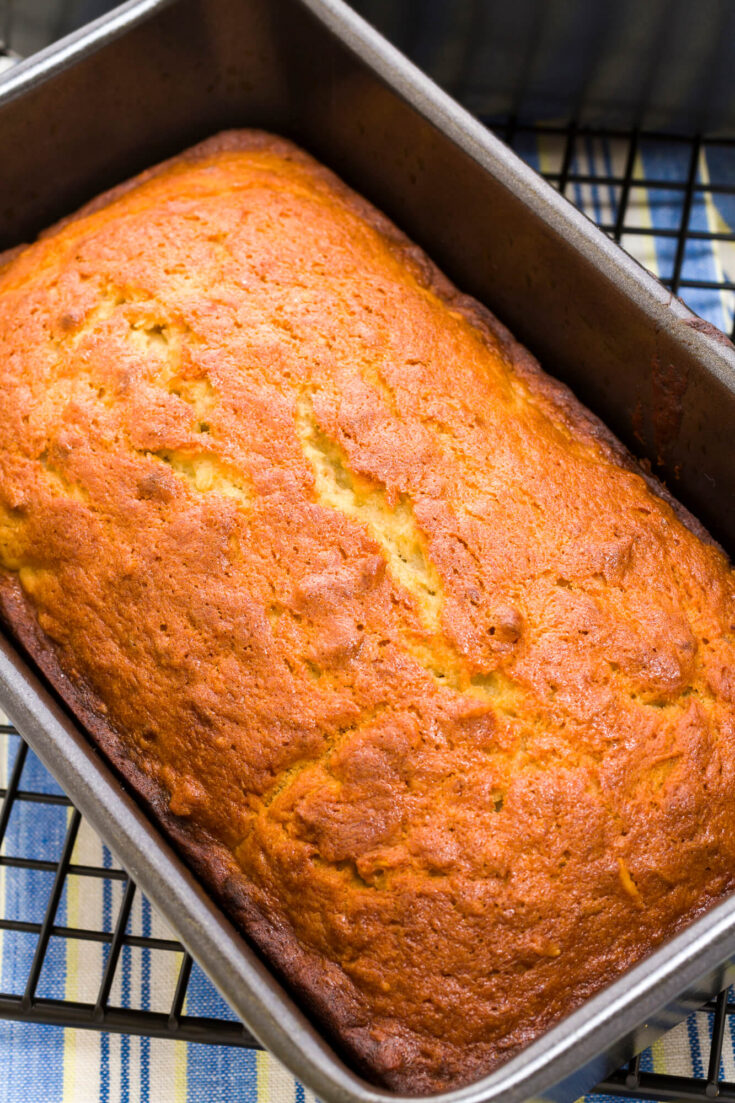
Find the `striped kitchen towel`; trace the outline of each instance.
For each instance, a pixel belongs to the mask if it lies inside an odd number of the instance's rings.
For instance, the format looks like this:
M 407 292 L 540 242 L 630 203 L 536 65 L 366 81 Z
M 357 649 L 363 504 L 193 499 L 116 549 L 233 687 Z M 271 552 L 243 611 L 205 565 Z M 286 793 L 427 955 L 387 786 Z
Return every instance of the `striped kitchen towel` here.
M 0 1021 L 0 1103 L 150 1103 L 304 1103 L 314 1098 L 269 1055 L 236 1048 L 200 1045 Z M 688 176 L 689 147 L 682 143 L 650 140 L 640 143 L 635 170 L 637 179 L 656 179 L 658 187 L 633 186 L 629 198 L 622 243 L 640 262 L 664 279 L 670 276 L 676 259 L 676 231 L 680 224 L 685 193 L 674 185 Z M 682 296 L 697 313 L 729 333 L 733 323 L 733 292 L 712 286 L 725 281 L 735 282 L 735 244 L 730 241 L 714 242 L 698 234 L 708 231 L 727 234 L 735 224 L 735 193 L 696 191 L 689 216 L 690 237 L 682 269 Z M 54 872 L 0 865 L 0 992 L 17 993 L 24 988 Z M 75 864 L 109 868 L 110 877 L 69 876 L 60 904 L 56 926 L 112 931 L 121 899 L 122 887 L 110 849 L 83 823 L 72 859 Z M 112 1005 L 169 1011 L 181 957 L 176 952 L 127 946 L 123 949 L 110 999 Z M 37 995 L 94 1002 L 108 949 L 106 942 L 51 937 Z M 2 855 L 41 858 L 52 864 L 58 859 L 71 811 L 66 804 L 16 801 L 3 842 Z M 702 1077 L 712 1029 L 711 1016 L 699 1012 L 654 1045 L 643 1057 L 643 1069 Z M 570 172 L 587 177 L 623 177 L 627 152 L 626 141 L 578 137 Z M 621 190 L 613 184 L 569 183 L 566 194 L 597 222 L 614 225 Z M 563 154 L 559 138 L 519 134 L 515 146 L 540 171 L 558 172 Z M 202 973 L 194 967 L 185 1010 L 192 1014 L 232 1018 L 232 1014 Z M 735 149 L 712 145 L 700 159 L 696 180 L 703 186 L 714 180 L 735 185 Z M 132 934 L 168 941 L 176 937 L 141 895 L 137 893 L 129 927 Z M 32 753 L 28 755 L 21 787 L 54 797 L 60 790 Z M 19 741 L 15 735 L 0 738 L 0 787 L 6 784 Z M 735 1081 L 735 1039 L 729 1022 L 724 1046 L 722 1076 Z M 1 929 L 3 919 L 27 930 Z

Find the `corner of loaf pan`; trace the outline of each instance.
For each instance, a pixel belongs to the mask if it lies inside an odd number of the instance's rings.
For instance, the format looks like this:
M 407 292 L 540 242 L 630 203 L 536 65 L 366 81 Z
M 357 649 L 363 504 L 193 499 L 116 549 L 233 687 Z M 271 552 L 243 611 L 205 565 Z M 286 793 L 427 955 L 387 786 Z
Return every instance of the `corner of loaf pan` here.
M 726 896 L 732 886 L 733 579 L 725 556 L 701 527 L 563 386 L 553 381 L 485 308 L 461 293 L 387 219 L 299 149 L 267 132 L 224 132 L 90 205 L 9 260 L 0 275 L 3 611 L 11 632 L 217 900 L 352 1066 L 384 1089 L 409 1095 L 455 1091 L 498 1069 L 581 1005 Z M 722 907 L 706 916 L 714 932 Z

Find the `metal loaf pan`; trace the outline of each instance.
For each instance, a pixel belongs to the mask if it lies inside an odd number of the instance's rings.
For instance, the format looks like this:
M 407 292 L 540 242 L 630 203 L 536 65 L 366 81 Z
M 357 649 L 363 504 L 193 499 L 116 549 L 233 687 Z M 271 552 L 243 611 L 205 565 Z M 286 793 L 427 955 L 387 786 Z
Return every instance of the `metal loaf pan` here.
M 732 552 L 735 547 L 735 351 L 705 331 L 692 314 L 338 0 L 131 0 L 119 9 L 14 70 L 0 82 L 0 248 L 26 239 L 100 190 L 226 126 L 261 126 L 291 136 L 335 169 L 415 238 L 460 286 L 485 303 L 639 455 L 647 457 L 680 498 Z M 0 646 L 0 702 L 45 763 L 180 936 L 254 1034 L 327 1103 L 369 1103 L 400 1098 L 372 1087 L 347 1068 L 180 862 L 86 738 L 7 640 Z M 447 1103 L 477 1103 L 481 1100 L 574 1099 L 735 977 L 735 901 L 720 904 L 483 1081 L 439 1097 Z

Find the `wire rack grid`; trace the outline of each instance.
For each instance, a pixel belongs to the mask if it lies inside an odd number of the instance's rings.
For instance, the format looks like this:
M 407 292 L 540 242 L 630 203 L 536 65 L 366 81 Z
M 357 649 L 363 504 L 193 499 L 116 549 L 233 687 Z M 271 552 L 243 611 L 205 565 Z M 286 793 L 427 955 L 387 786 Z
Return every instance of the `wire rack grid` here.
M 485 121 L 499 136 L 581 209 L 699 315 L 733 337 L 735 331 L 735 139 L 729 137 L 580 127 L 575 124 L 522 124 L 513 119 Z
M 10 724 L 0 718 L 0 1018 L 188 1041 L 257 1048 L 257 1042 L 208 987 L 208 982 L 168 927 L 99 840 Z M 529 125 L 513 119 L 484 120 L 513 148 L 700 315 L 731 334 L 735 316 L 735 156 L 735 140 L 637 131 L 592 130 L 574 125 Z M 662 1101 L 715 1099 L 735 1103 L 735 1000 L 725 991 L 681 1028 L 698 1041 L 691 1075 L 658 1073 L 649 1050 L 597 1087 L 597 1095 Z M 80 12 L 102 11 L 106 0 L 44 0 L 20 9 L 8 0 L 0 0 L 0 60 L 22 41 L 37 48 L 80 19 Z M 168 984 L 143 984 L 142 991 L 156 989 L 157 1004 L 147 997 L 141 1007 L 131 1004 L 129 976 L 137 969 L 142 978 L 165 977 Z M 59 984 L 57 964 L 75 958 L 82 981 Z M 4 991 L 6 974 L 14 977 L 13 990 Z M 82 914 L 79 899 L 96 902 Z
M 186 1013 L 184 1009 L 193 971 L 199 971 L 167 925 L 153 910 L 124 870 L 116 863 L 10 723 L 0 722 L 0 1018 L 13 1019 L 191 1041 L 259 1048 L 256 1041 L 235 1017 L 222 1008 L 219 1016 Z M 165 973 L 173 982 L 170 992 L 159 991 L 159 1008 L 125 1006 L 124 957 L 136 951 L 141 968 L 151 973 L 154 959 L 166 958 Z M 83 999 L 58 993 L 55 974 L 60 954 L 66 956 L 84 954 Z M 70 922 L 74 897 L 87 900 L 86 914 L 77 922 Z M 3 991 L 3 967 L 17 991 Z M 137 896 L 141 898 L 137 916 L 133 914 Z M 100 892 L 84 891 L 94 884 Z M 209 984 L 201 974 L 199 984 Z M 100 907 L 93 907 L 98 894 Z

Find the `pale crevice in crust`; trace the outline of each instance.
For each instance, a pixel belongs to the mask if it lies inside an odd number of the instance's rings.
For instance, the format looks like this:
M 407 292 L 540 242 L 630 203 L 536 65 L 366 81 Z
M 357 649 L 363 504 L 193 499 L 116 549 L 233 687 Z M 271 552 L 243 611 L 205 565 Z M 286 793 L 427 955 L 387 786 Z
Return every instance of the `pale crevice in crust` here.
M 443 583 L 429 552 L 426 539 L 417 523 L 410 497 L 404 493 L 391 503 L 384 487 L 350 469 L 344 453 L 319 426 L 308 396 L 303 395 L 297 405 L 297 432 L 304 454 L 314 473 L 317 498 L 320 503 L 343 514 L 367 529 L 384 554 L 389 572 L 398 584 L 410 593 L 426 633 L 420 633 L 406 625 L 404 629 L 404 643 L 409 653 L 418 660 L 438 684 L 480 699 L 491 699 L 496 709 L 512 711 L 519 692 L 509 677 L 500 670 L 471 672 L 465 659 L 444 635 L 442 627 L 442 611 L 444 603 Z
M 202 452 L 190 454 L 167 450 L 144 453 L 166 464 L 175 474 L 185 480 L 196 492 L 203 493 L 209 492 L 247 504 L 251 501 L 251 493 L 240 476 L 235 472 L 228 472 L 216 454 Z

